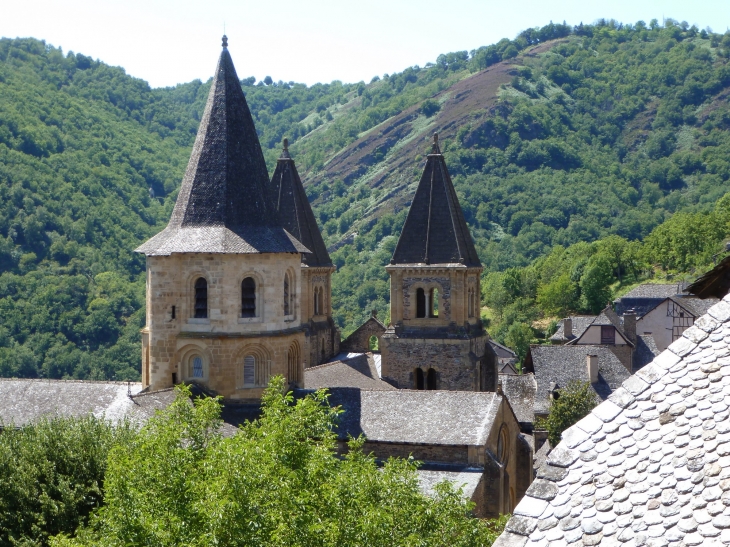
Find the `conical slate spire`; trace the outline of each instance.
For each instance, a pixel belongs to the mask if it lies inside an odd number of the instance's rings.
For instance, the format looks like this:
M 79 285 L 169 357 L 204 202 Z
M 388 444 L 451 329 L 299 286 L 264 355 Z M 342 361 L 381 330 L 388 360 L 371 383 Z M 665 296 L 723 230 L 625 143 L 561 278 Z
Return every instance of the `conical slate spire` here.
M 302 262 L 310 267 L 333 266 L 302 183 L 288 149 L 288 140 L 284 138 L 284 146 L 273 175 L 271 185 L 276 206 L 284 228 L 307 247 L 312 253 L 303 255 Z
M 427 157 L 427 161 L 392 259 L 390 264 L 463 264 L 469 267 L 482 267 L 465 220 L 443 156 L 438 145 L 438 135 L 434 135 L 432 151 Z
M 227 38 L 223 36 L 223 47 L 191 156 L 169 224 L 164 230 L 136 250 L 149 255 L 164 255 L 187 252 L 236 253 L 307 253 L 308 249 L 283 229 L 270 194 L 267 168 L 251 115 L 227 47 Z

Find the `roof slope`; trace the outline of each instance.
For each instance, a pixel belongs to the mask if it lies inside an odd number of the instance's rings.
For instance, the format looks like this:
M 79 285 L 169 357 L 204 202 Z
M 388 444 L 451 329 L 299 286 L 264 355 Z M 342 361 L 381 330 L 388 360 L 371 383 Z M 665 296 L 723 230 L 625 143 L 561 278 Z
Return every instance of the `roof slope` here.
M 570 317 L 572 324 L 572 335 L 567 338 L 565 337 L 564 324 L 565 319 L 561 319 L 558 324 L 558 327 L 556 331 L 549 339 L 553 342 L 563 342 L 572 340 L 580 337 L 593 322 L 597 316 L 590 315 L 592 316 L 572 316 Z
M 727 294 L 730 289 L 730 256 L 725 258 L 711 270 L 705 273 L 687 288 L 687 291 L 701 298 L 706 298 L 712 296 L 717 298 L 721 298 Z
M 191 156 L 169 224 L 164 230 L 139 247 L 136 251 L 151 255 L 191 252 L 232 253 L 285 253 L 308 252 L 307 248 L 286 232 L 280 223 L 277 212 L 270 194 L 268 172 L 253 121 L 224 38 L 224 43 Z
M 472 267 L 482 267 L 462 211 L 443 156 L 439 148 L 437 135 L 435 135 L 432 151 L 427 157 L 427 161 L 390 264 L 462 264 Z
M 332 266 L 332 262 L 328 253 L 310 204 L 294 162 L 288 151 L 288 141 L 284 138 L 284 147 L 271 180 L 271 189 L 277 211 L 283 227 L 299 241 L 307 247 L 311 252 L 302 256 L 302 262 L 308 266 Z
M 357 357 L 335 361 L 317 366 L 304 369 L 304 385 L 306 389 L 315 389 L 341 387 L 349 387 L 373 390 L 396 390 L 392 385 L 380 379 L 374 359 L 366 354 L 362 354 Z
M 530 351 L 533 372 L 537 385 L 537 390 L 535 400 L 535 412 L 546 413 L 549 405 L 548 394 L 554 387 L 561 388 L 565 387 L 572 381 L 588 382 L 587 355 L 598 355 L 598 382 L 591 384 L 592 388 L 601 399 L 606 399 L 630 374 L 613 352 L 607 346 L 581 344 L 583 345 L 557 345 L 531 346 Z
M 486 392 L 428 391 L 403 390 L 383 391 L 371 391 L 352 388 L 332 388 L 329 403 L 333 406 L 341 406 L 344 411 L 340 418 L 337 432 L 339 437 L 345 439 L 350 435 L 354 437 L 364 434 L 369 441 L 408 443 L 421 443 L 439 445 L 484 445 L 502 400 L 497 394 Z
M 534 374 L 530 373 L 521 375 L 503 374 L 499 374 L 499 381 L 501 382 L 502 390 L 520 424 L 526 424 L 534 422 L 534 409 L 537 386 Z
M 562 440 L 551 453 L 526 495 L 516 508 L 505 532 L 494 545 L 498 547 L 534 545 L 706 545 L 730 542 L 730 511 L 726 505 L 730 479 L 730 297 L 713 307 L 651 363 L 629 378 L 604 402 L 585 418 L 564 432 Z

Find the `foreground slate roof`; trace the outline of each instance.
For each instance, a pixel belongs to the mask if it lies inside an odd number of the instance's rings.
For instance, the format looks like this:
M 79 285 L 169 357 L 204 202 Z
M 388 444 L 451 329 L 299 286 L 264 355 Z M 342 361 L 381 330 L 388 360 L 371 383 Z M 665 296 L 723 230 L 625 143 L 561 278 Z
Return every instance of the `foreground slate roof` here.
M 533 372 L 537 385 L 534 409 L 535 413 L 546 414 L 549 407 L 549 393 L 556 388 L 564 388 L 572 381 L 589 382 L 587 366 L 587 355 L 598 355 L 598 382 L 590 385 L 601 400 L 604 400 L 630 376 L 629 372 L 612 351 L 606 346 L 581 344 L 582 345 L 532 346 L 524 367 L 526 371 Z
M 135 250 L 148 255 L 168 255 L 172 253 L 204 252 L 209 253 L 305 253 L 309 250 L 282 227 L 270 191 L 267 169 L 252 117 L 226 45 L 226 37 L 189 162 L 169 224 L 164 230 Z
M 524 498 L 517 506 L 504 534 L 495 542 L 495 547 L 524 547 L 577 545 L 624 546 L 657 545 L 682 546 L 730 544 L 730 295 L 714 306 L 650 364 L 631 377 L 588 416 L 564 432 L 562 440 L 550 454 Z
M 137 383 L 49 380 L 17 379 L 0 379 L 0 427 L 21 427 L 45 418 L 66 417 L 79 417 L 89 415 L 105 418 L 115 422 L 128 418 L 135 421 L 144 422 L 158 410 L 167 407 L 174 399 L 174 392 L 170 390 L 140 395 L 141 384 Z
M 341 415 L 337 432 L 340 439 L 347 439 L 349 435 L 356 437 L 363 433 L 369 441 L 442 445 L 466 445 L 479 446 L 485 444 L 503 398 L 495 393 L 476 392 L 396 390 L 390 391 L 361 390 L 354 388 L 332 388 L 329 401 L 332 406 L 341 406 L 344 411 Z M 298 390 L 301 397 L 306 390 Z
M 311 252 L 302 256 L 302 263 L 311 267 L 324 267 L 333 266 L 325 244 L 294 162 L 289 153 L 287 140 L 285 138 L 284 147 L 271 180 L 271 188 L 276 207 L 283 227 L 299 241 L 308 248 Z
M 462 264 L 468 267 L 482 267 L 447 168 L 444 157 L 439 148 L 437 135 L 435 135 L 431 153 L 427 157 L 427 161 L 390 264 Z

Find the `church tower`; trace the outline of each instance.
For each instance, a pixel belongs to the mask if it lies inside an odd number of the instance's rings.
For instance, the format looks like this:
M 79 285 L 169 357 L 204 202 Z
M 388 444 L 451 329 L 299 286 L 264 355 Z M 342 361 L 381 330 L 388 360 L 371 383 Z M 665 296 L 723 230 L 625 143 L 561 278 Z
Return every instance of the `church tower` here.
M 391 324 L 381 338 L 382 374 L 401 388 L 476 391 L 497 391 L 497 360 L 487 345 L 488 337 L 480 318 L 480 275 L 483 270 L 466 223 L 436 136 L 390 264 L 386 267 L 391 279 Z
M 339 353 L 340 333 L 332 317 L 331 286 L 331 275 L 336 269 L 330 258 L 307 196 L 293 160 L 288 152 L 288 140 L 284 138 L 284 147 L 273 175 L 271 185 L 275 202 L 283 227 L 312 252 L 302 255 L 301 270 L 301 318 L 305 327 L 308 362 L 309 366 L 314 366 L 322 363 Z
M 163 389 L 180 382 L 196 382 L 230 400 L 259 401 L 271 375 L 282 374 L 292 385 L 301 385 L 307 354 L 301 307 L 301 255 L 310 251 L 282 227 L 271 193 L 267 169 L 254 124 L 223 36 L 223 47 L 192 152 L 168 226 L 136 250 L 146 255 L 146 325 L 142 332 L 142 380 L 144 388 Z

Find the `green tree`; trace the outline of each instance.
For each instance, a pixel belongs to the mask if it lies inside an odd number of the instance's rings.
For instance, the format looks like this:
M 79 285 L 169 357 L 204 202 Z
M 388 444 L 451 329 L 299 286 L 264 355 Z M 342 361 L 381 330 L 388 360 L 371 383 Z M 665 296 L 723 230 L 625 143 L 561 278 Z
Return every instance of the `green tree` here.
M 339 410 L 329 407 L 324 390 L 295 401 L 291 394 L 283 394 L 284 379 L 276 376 L 263 396 L 262 419 L 243 425 L 236 435 L 225 439 L 220 433 L 220 405 L 217 399 L 197 399 L 191 406 L 187 389 L 180 387 L 176 401 L 150 421 L 131 442 L 118 446 L 110 453 L 105 488 L 105 503 L 90 526 L 80 530 L 75 538 L 59 535 L 52 545 L 156 546 L 253 546 L 444 545 L 491 545 L 501 527 L 489 525 L 469 515 L 471 506 L 449 482 L 440 484 L 433 499 L 420 494 L 414 460 L 390 459 L 380 469 L 373 458 L 363 452 L 364 438 L 352 440 L 344 458 L 337 457 L 334 428 Z
M 587 263 L 580 281 L 581 297 L 581 305 L 585 312 L 597 313 L 607 305 L 611 298 L 611 291 L 610 286 L 614 281 L 612 273 L 612 268 L 610 260 L 604 254 L 598 254 L 591 257 Z
M 522 363 L 529 350 L 530 344 L 533 341 L 534 337 L 533 329 L 528 325 L 524 323 L 513 323 L 509 328 L 505 337 L 505 343 L 515 351 L 518 357 L 520 363 Z
M 547 430 L 549 443 L 554 447 L 560 442 L 562 433 L 567 429 L 589 414 L 597 404 L 597 397 L 589 382 L 571 382 L 566 386 L 557 390 L 557 395 L 552 397 L 547 418 L 536 421 L 536 428 Z
M 538 288 L 537 303 L 541 310 L 548 315 L 557 315 L 561 317 L 568 315 L 569 312 L 577 309 L 577 303 L 578 288 L 575 282 L 571 279 L 570 272 L 565 272 L 549 283 Z

